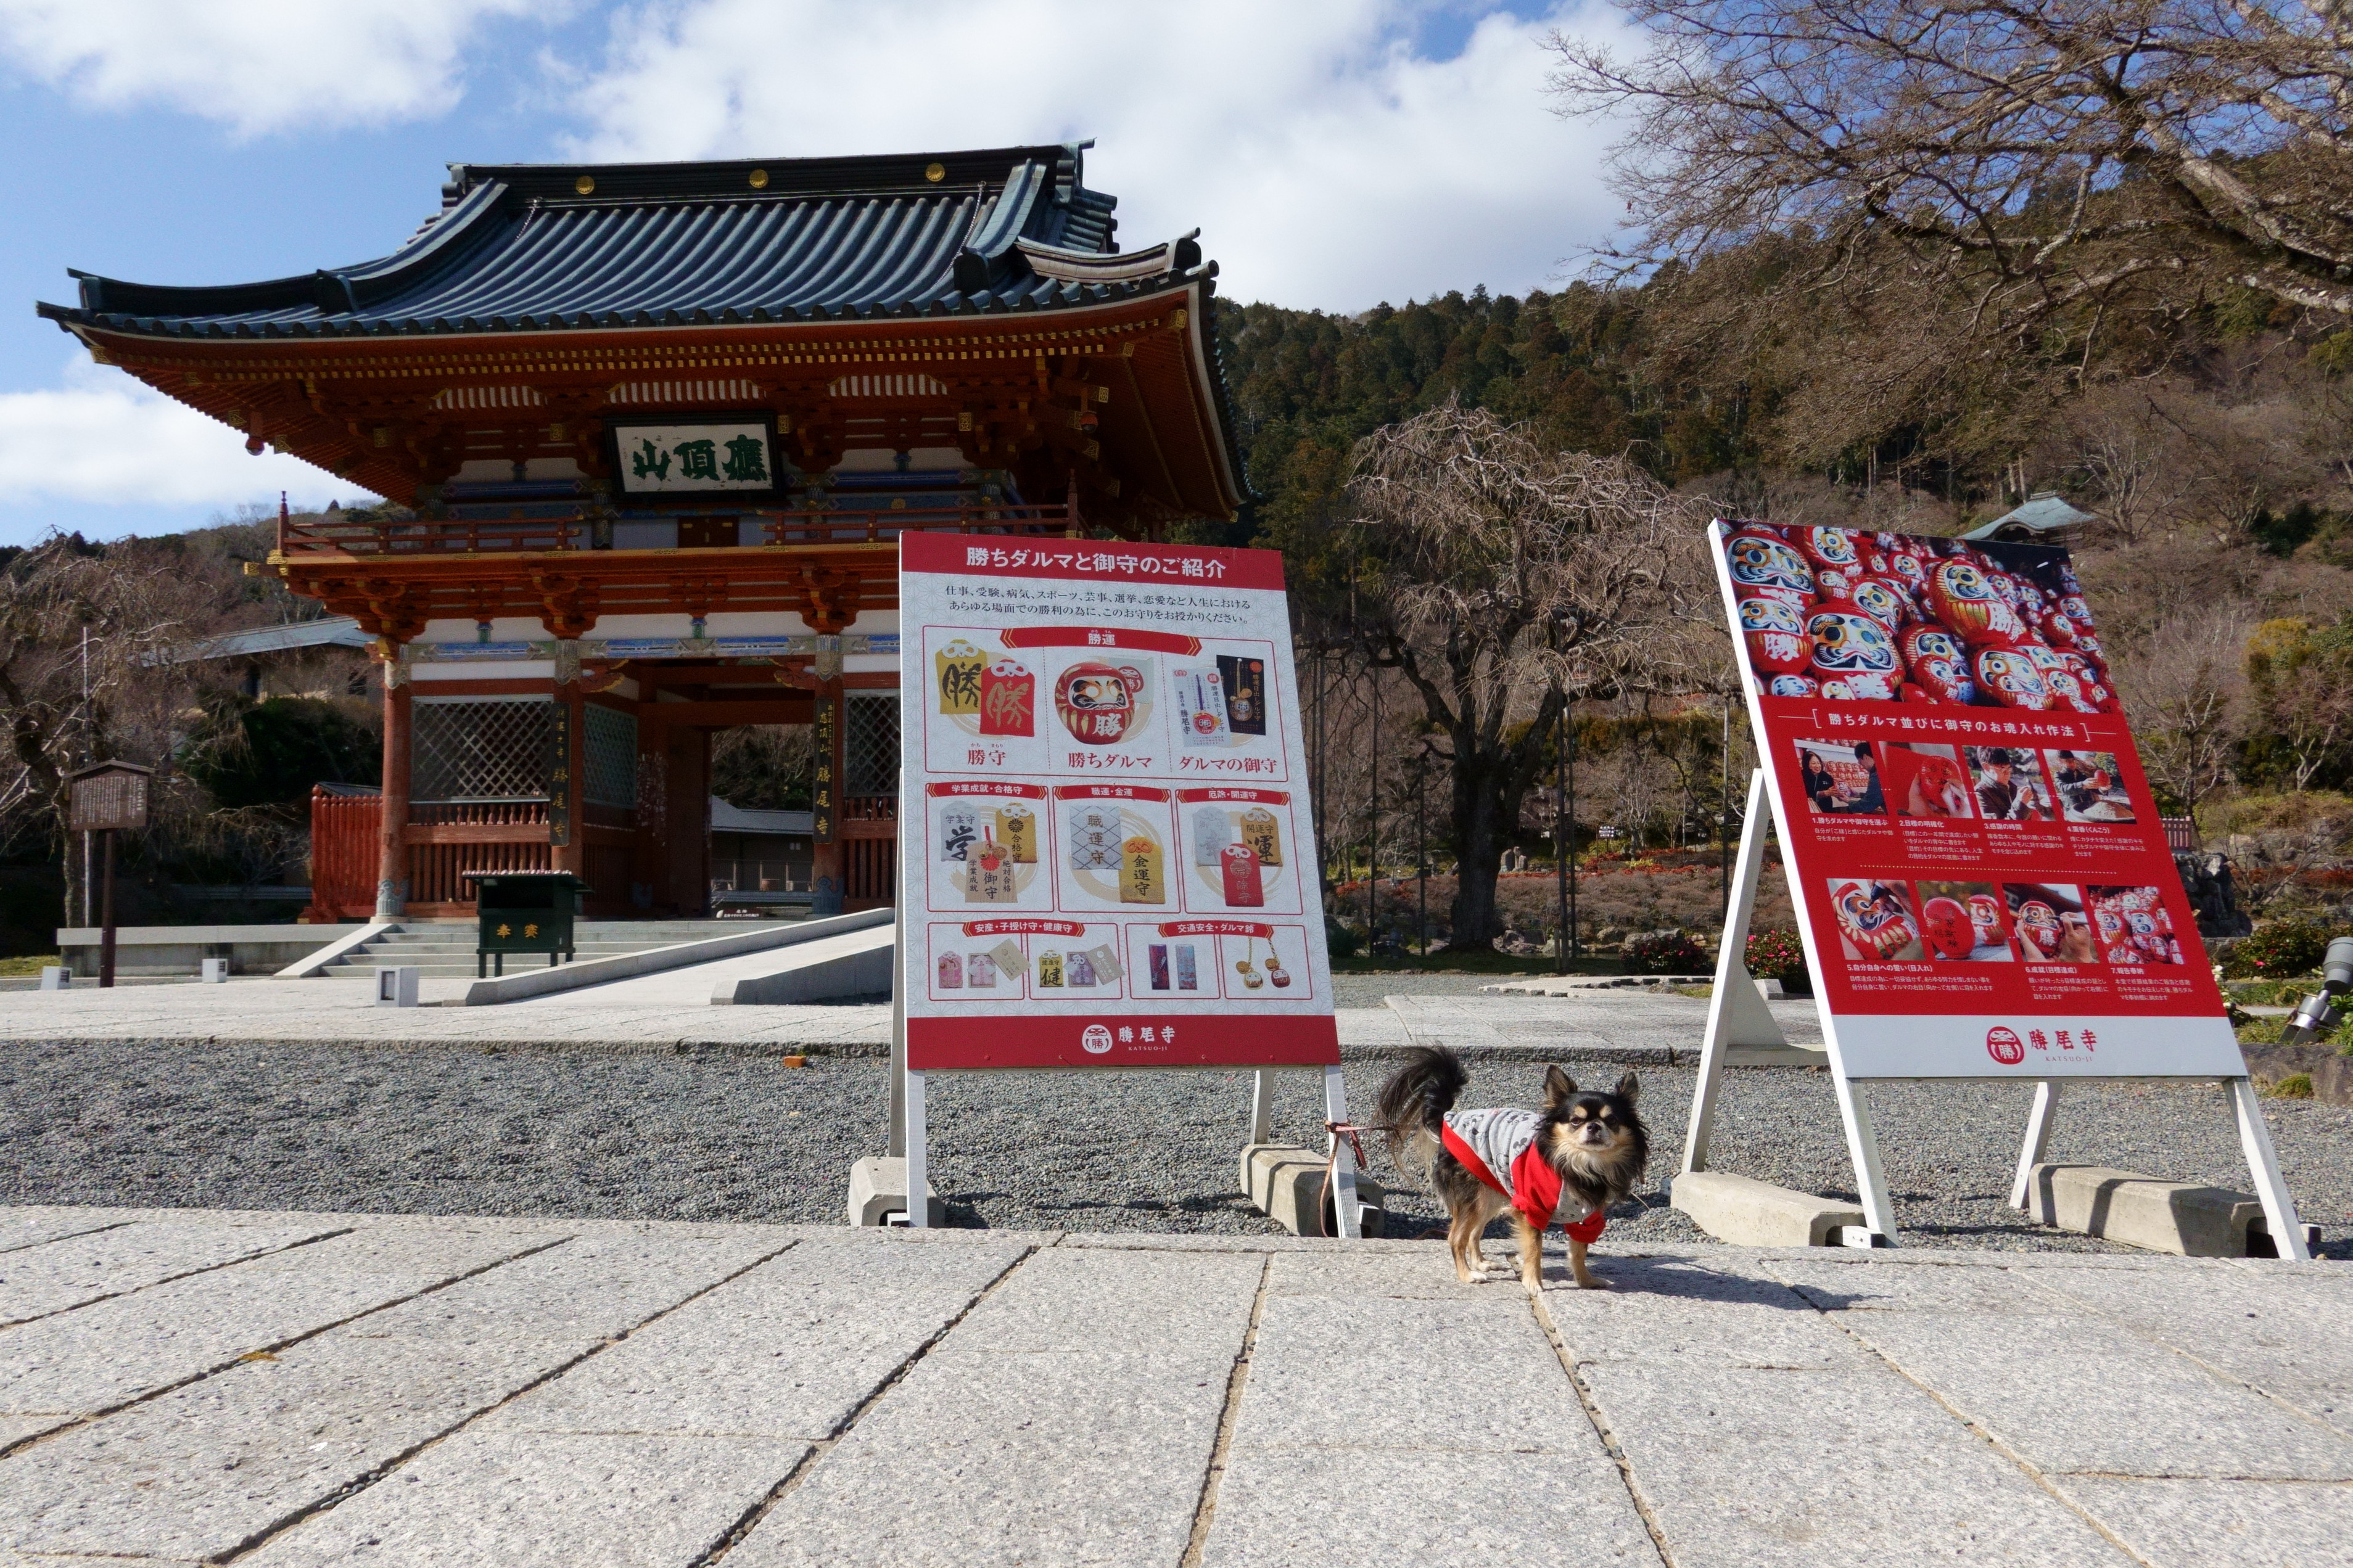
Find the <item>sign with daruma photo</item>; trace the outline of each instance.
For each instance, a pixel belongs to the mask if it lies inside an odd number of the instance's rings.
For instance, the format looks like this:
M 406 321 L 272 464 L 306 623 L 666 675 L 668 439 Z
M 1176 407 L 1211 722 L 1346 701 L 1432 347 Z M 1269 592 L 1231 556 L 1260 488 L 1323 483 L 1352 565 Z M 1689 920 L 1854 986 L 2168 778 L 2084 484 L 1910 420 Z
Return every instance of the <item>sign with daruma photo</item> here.
M 915 532 L 902 535 L 901 984 L 908 1069 L 1064 1067 L 1333 1066 L 1338 1058 L 1281 556 L 1275 552 Z
M 1712 531 L 1721 586 L 1746 667 L 1749 706 L 1834 1065 L 1848 1078 L 2236 1077 L 2245 1071 L 2112 679 L 2094 621 L 2065 551 L 2046 547 L 1751 522 L 1716 522 Z

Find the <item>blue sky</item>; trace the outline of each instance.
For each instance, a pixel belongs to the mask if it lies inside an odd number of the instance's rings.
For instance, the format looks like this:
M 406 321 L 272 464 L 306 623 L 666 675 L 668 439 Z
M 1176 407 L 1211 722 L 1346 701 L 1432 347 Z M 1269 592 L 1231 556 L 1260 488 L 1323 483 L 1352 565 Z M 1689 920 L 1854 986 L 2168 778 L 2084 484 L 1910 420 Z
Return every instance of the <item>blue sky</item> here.
M 1345 310 L 1475 284 L 1514 292 L 1556 279 L 1579 248 L 1607 237 L 1613 205 L 1599 181 L 1608 128 L 1556 120 L 1542 100 L 1545 31 L 1613 28 L 1606 9 L 1339 0 L 1291 7 L 1208 0 L 1183 13 L 1040 0 L 679 0 L 643 5 L 533 5 L 527 0 L 0 0 L 0 142 L 16 153 L 0 205 L 0 543 L 25 542 L 55 527 L 102 537 L 174 531 L 277 499 L 323 503 L 346 488 L 287 457 L 248 458 L 237 436 L 91 364 L 32 304 L 75 300 L 67 267 L 154 283 L 222 283 L 307 271 L 385 255 L 436 207 L 445 163 L 871 153 L 1094 136 L 1089 183 L 1120 195 L 1123 241 L 1142 244 L 1198 226 L 1231 295 Z

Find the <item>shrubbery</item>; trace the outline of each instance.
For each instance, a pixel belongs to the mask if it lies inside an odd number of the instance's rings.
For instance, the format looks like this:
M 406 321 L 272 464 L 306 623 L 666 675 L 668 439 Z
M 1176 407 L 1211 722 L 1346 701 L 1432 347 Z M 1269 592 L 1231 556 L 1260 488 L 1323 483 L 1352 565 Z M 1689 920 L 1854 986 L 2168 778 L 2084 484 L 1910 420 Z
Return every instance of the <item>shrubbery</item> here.
M 1794 928 L 1776 927 L 1752 932 L 1747 938 L 1745 963 L 1749 973 L 1757 978 L 1803 979 L 1807 974 L 1805 955 L 1800 934 Z
M 1355 930 L 1326 915 L 1325 921 L 1328 952 L 1332 958 L 1338 959 L 1353 957 L 1364 948 L 1364 937 Z
M 1704 952 L 1695 941 L 1682 929 L 1644 933 L 1628 938 L 1620 947 L 1626 971 L 1630 973 L 1693 974 L 1704 973 L 1711 967 Z
M 2234 943 L 2223 960 L 2224 977 L 2237 979 L 2279 978 L 2304 974 L 2316 968 L 2325 955 L 2328 936 L 2316 925 L 2298 919 L 2270 921 L 2251 935 Z

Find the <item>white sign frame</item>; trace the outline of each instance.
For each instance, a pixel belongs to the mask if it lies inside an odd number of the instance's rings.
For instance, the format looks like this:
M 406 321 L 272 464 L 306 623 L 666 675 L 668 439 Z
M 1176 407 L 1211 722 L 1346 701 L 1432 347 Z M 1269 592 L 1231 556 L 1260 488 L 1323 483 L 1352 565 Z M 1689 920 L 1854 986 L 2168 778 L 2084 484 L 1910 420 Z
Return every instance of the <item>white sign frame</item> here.
M 1839 1018 L 1826 1005 L 1820 962 L 1810 923 L 1799 924 L 1827 1047 L 1822 1053 L 1789 1045 L 1745 963 L 1746 942 L 1764 859 L 1767 827 L 1778 825 L 1781 805 L 1763 767 L 1752 773 L 1730 904 L 1727 908 L 1681 1172 L 1706 1171 L 1725 1066 L 1829 1066 L 1871 1247 L 1894 1247 L 1898 1231 L 1869 1110 L 1845 1066 L 1839 1041 Z M 2283 1258 L 2310 1261 L 2306 1235 L 2281 1172 L 2258 1096 L 2242 1061 L 2238 1073 L 2208 1075 L 2221 1081 L 2230 1097 L 2242 1145 L 2274 1246 Z M 2036 1090 L 2010 1198 L 2012 1208 L 2027 1208 L 2033 1168 L 2044 1159 L 2062 1079 L 2032 1079 Z M 2078 1075 L 2107 1082 L 2181 1081 L 2182 1074 Z M 1984 1081 L 1985 1075 L 1918 1074 L 1903 1076 L 1942 1081 Z
M 1250 1140 L 1269 1137 L 1274 1071 L 1322 1070 L 1327 1122 L 1347 1123 L 1295 673 L 1278 552 L 990 536 L 908 534 L 901 539 L 902 764 L 897 968 L 893 1006 L 892 1153 L 905 1159 L 908 1225 L 928 1226 L 925 1081 L 927 1070 L 1253 1070 Z M 1033 1035 L 1059 1027 L 1077 1052 L 1054 1058 L 912 1065 L 909 1031 L 965 1016 L 940 994 L 934 925 L 1018 928 L 960 933 L 959 949 L 997 937 L 1024 946 L 1018 1000 L 971 1017 L 975 1036 L 988 1018 L 1018 1017 Z M 1028 667 L 1028 734 L 965 730 L 944 741 L 949 666 L 968 662 L 958 643 Z M 945 839 L 1017 805 L 1032 816 L 1035 861 L 990 863 L 990 903 L 965 908 L 937 887 Z M 1241 919 L 1227 912 L 1238 871 L 1197 865 L 1191 812 L 1227 806 L 1274 816 L 1284 864 L 1256 864 Z M 1129 904 L 1114 888 L 1128 869 L 1124 860 L 1086 880 L 1060 817 L 1083 811 L 1119 812 L 1115 832 L 1157 844 L 1161 896 Z M 1067 993 L 1074 952 L 1116 930 L 1114 988 L 1153 1019 L 1114 1026 L 1090 999 L 1045 998 L 1043 958 L 1029 942 L 1064 923 L 1083 929 L 1052 935 Z M 1134 729 L 1113 742 L 1087 742 L 1061 688 L 1087 662 L 1135 666 L 1148 685 L 1130 688 Z M 1356 1165 L 1346 1139 L 1329 1136 L 1334 1209 L 1342 1238 L 1362 1236 Z M 1250 938 L 1276 950 L 1293 928 L 1299 972 L 1280 985 L 1222 947 L 1245 934 L 1228 926 L 1276 932 Z M 1234 659 L 1260 660 L 1257 723 L 1245 729 L 1245 706 L 1177 686 L 1216 687 L 1214 670 Z M 1186 937 L 1198 943 L 1186 974 L 1211 994 L 1187 1003 L 1159 973 Z M 951 605 L 929 579 L 953 574 L 959 595 L 973 574 L 997 583 L 1003 610 L 968 595 Z M 1182 1049 L 1136 1054 L 1166 1020 L 1177 1024 Z M 1074 764 L 1123 754 L 1136 763 L 1103 780 Z M 907 563 L 937 554 L 951 542 L 963 569 Z M 1269 1026 L 1284 1039 L 1258 1047 L 1233 1042 Z M 1210 772 L 1203 760 L 1228 754 L 1249 773 Z M 972 953 L 958 951 L 957 988 L 966 991 Z M 970 866 L 948 891 L 973 899 Z M 1236 816 L 1231 843 L 1249 843 L 1249 824 Z M 1208 1035 L 1225 1035 L 1216 1052 L 1199 1054 Z M 972 822 L 944 818 L 961 801 Z M 1188 643 L 1181 653 L 1143 640 Z M 1187 742 L 1174 720 L 1201 731 Z

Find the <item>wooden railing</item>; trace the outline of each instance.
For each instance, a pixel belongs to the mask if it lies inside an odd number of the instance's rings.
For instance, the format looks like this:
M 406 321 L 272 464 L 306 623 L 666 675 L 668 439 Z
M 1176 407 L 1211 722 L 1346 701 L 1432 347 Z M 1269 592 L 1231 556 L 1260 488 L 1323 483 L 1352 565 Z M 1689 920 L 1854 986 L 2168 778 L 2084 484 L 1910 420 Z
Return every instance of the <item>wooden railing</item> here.
M 371 918 L 375 912 L 381 858 L 382 796 L 335 793 L 314 785 L 311 802 L 311 901 L 302 913 L 308 923 L 330 923 Z
M 412 803 L 409 820 L 412 825 L 452 826 L 457 825 L 507 826 L 546 825 L 550 807 L 546 800 L 517 800 L 512 801 L 449 802 Z
M 282 554 L 397 555 L 575 550 L 574 536 L 586 523 L 577 516 L 555 519 L 448 519 L 406 521 L 325 521 L 280 517 L 278 547 Z
M 552 868 L 552 851 L 543 837 L 540 842 L 409 842 L 407 846 L 408 881 L 407 911 L 419 917 L 471 911 L 474 891 L 463 879 L 465 873 L 490 871 L 544 871 Z
M 977 505 L 945 508 L 893 507 L 886 498 L 858 506 L 793 510 L 753 509 L 708 515 L 749 517 L 761 521 L 765 542 L 775 545 L 815 545 L 887 542 L 908 531 L 947 531 L 1026 537 L 1082 537 L 1083 528 L 1075 495 L 1060 504 L 1038 506 Z M 588 548 L 580 539 L 590 524 L 584 514 L 568 518 L 492 520 L 458 519 L 373 521 L 280 518 L 278 550 L 284 556 L 326 555 L 362 556 L 572 551 Z
M 888 542 L 907 531 L 984 532 L 1032 537 L 1080 536 L 1082 531 L 1075 495 L 1059 506 L 971 506 L 953 508 L 894 507 L 883 498 L 860 507 L 750 513 L 763 519 L 763 531 L 768 544 L 828 544 Z

